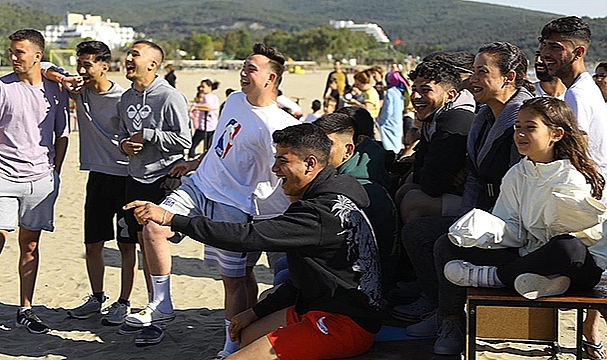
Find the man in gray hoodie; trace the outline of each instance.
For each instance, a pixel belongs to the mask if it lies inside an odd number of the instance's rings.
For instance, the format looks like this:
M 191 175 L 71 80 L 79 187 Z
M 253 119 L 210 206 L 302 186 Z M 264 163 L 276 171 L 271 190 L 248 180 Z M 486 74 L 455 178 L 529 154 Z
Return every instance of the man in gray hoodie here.
M 125 60 L 126 76 L 132 83 L 131 87 L 122 95 L 119 110 L 120 118 L 119 141 L 121 150 L 129 156 L 128 177 L 126 184 L 126 199 L 130 201 L 144 197 L 146 200 L 158 203 L 169 193 L 181 184 L 180 179 L 167 175 L 173 166 L 184 158 L 184 150 L 191 146 L 191 135 L 186 97 L 156 74 L 165 57 L 162 48 L 150 41 L 142 40 L 135 42 L 128 52 Z M 144 256 L 143 266 L 149 293 L 152 291 L 142 238 L 142 228 L 136 221 L 131 212 L 127 212 L 125 218 L 130 230 L 136 229 Z

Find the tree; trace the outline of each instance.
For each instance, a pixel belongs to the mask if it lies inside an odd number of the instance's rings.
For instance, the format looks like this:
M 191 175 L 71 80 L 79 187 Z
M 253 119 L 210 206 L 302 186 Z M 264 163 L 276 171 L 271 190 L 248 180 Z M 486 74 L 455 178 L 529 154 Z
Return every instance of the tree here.
M 214 52 L 215 48 L 213 40 L 211 36 L 207 34 L 203 34 L 193 31 L 188 38 L 186 38 L 184 47 L 182 48 L 197 59 L 209 59 L 214 58 Z
M 253 45 L 250 34 L 246 29 L 241 28 L 241 29 L 232 30 L 227 33 L 225 37 L 224 45 L 223 50 L 226 55 L 231 56 L 237 59 L 243 59 L 247 57 L 251 52 Z

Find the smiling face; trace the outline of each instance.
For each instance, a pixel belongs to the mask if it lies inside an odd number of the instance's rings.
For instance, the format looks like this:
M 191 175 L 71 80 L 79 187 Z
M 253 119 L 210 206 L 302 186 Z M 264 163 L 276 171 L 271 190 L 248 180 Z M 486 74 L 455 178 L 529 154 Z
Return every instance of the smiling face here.
M 9 55 L 13 70 L 18 76 L 28 74 L 34 71 L 40 72 L 39 68 L 38 68 L 40 60 L 42 57 L 42 53 L 38 47 L 28 40 L 21 40 L 17 41 L 11 41 L 9 49 Z
M 253 54 L 246 59 L 240 72 L 240 83 L 242 92 L 248 95 L 252 95 L 259 92 L 264 91 L 264 89 L 268 89 L 272 90 L 274 85 L 274 81 L 276 78 L 276 74 L 272 73 L 268 58 L 259 54 Z
M 561 78 L 570 76 L 573 71 L 573 63 L 580 58 L 579 52 L 581 51 L 579 47 L 574 44 L 572 41 L 558 35 L 552 38 L 546 39 L 542 39 L 539 45 L 540 54 L 541 58 L 545 64 L 550 75 Z
M 521 109 L 518 114 L 517 120 L 515 123 L 514 141 L 519 153 L 527 156 L 535 162 L 546 163 L 554 160 L 554 144 L 562 138 L 564 132 L 562 128 L 558 128 L 556 131 L 548 127 L 544 122 L 543 116 L 537 112 L 530 109 Z
M 502 74 L 495 60 L 493 55 L 486 53 L 480 53 L 476 55 L 474 63 L 474 72 L 469 79 L 470 83 L 470 89 L 472 92 L 476 101 L 487 104 L 496 99 L 502 99 L 506 91 L 510 91 L 505 85 L 508 80 L 506 76 Z
M 411 101 L 416 113 L 416 118 L 421 121 L 432 120 L 428 117 L 432 115 L 444 105 L 450 98 L 449 92 L 433 80 L 429 80 L 423 77 L 417 77 L 413 82 L 412 88 Z
M 534 66 L 536 77 L 541 81 L 552 81 L 554 78 L 549 72 L 546 66 L 546 65 L 541 58 L 539 49 L 535 53 L 534 62 Z
M 104 76 L 107 72 L 109 66 L 107 63 L 100 61 L 96 61 L 96 56 L 93 54 L 82 54 L 78 56 L 77 63 L 77 71 L 80 76 L 82 76 L 84 82 L 84 86 L 90 86 L 95 83 Z
M 314 177 L 310 175 L 308 162 L 306 160 L 302 160 L 298 155 L 293 152 L 291 147 L 285 147 L 277 144 L 276 149 L 275 162 L 272 168 L 272 170 L 282 182 L 281 186 L 285 194 L 293 201 L 300 200 Z
M 150 73 L 154 74 L 159 64 L 156 58 L 152 48 L 148 45 L 140 43 L 133 46 L 127 53 L 125 60 L 126 78 L 132 81 L 140 81 L 151 75 Z

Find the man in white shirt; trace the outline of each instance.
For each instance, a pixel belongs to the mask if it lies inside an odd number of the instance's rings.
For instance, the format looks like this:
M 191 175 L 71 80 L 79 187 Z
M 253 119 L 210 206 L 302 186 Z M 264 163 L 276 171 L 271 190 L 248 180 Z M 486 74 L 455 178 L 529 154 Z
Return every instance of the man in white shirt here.
M 167 212 L 190 216 L 205 215 L 217 221 L 247 223 L 253 216 L 281 214 L 289 206 L 288 198 L 280 191 L 276 191 L 280 181 L 271 171 L 275 150 L 271 135 L 276 130 L 300 123 L 278 107 L 275 100 L 284 69 L 285 58 L 278 50 L 256 43 L 253 53 L 246 59 L 240 72 L 241 91 L 230 95 L 221 114 L 212 146 L 193 175 L 183 179 L 183 185 L 164 200 L 161 205 Z M 167 240 L 174 235 L 169 228 L 150 222 L 144 229 L 144 245 L 154 288 L 154 298 L 141 313 L 127 317 L 126 324 L 136 328 L 172 319 L 174 315 L 170 298 L 169 277 L 171 266 L 170 248 Z M 232 317 L 253 305 L 249 292 L 256 289 L 256 283 L 250 280 L 253 273 L 247 274 L 247 253 L 222 250 L 205 246 L 205 261 L 219 264 L 225 288 L 226 333 Z M 222 358 L 237 350 L 239 346 L 226 336 L 226 342 L 218 357 Z

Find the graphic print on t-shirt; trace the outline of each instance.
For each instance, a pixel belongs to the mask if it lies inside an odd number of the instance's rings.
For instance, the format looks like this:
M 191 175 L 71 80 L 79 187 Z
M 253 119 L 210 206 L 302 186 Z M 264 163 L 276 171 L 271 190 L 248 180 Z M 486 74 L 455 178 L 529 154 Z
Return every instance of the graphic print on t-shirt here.
M 225 129 L 220 137 L 217 142 L 217 144 L 215 147 L 215 152 L 220 158 L 225 159 L 230 150 L 233 146 L 234 140 L 240 131 L 242 127 L 235 118 L 231 118 L 227 124 Z

